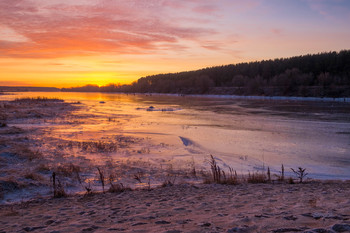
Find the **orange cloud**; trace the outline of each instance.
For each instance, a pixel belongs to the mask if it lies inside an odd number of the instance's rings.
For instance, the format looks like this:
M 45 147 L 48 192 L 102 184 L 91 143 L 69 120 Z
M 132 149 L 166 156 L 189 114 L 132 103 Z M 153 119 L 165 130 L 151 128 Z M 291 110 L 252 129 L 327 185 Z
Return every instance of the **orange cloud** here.
M 24 42 L 0 40 L 0 53 L 2 57 L 49 58 L 72 56 L 86 56 L 100 53 L 131 54 L 153 53 L 164 48 L 158 44 L 166 44 L 166 47 L 175 49 L 179 47 L 185 50 L 186 46 L 179 44 L 181 39 L 197 41 L 203 36 L 213 34 L 214 30 L 203 26 L 189 27 L 164 20 L 159 16 L 157 10 L 161 6 L 155 5 L 155 11 L 150 11 L 142 6 L 136 5 L 136 1 L 116 1 L 105 0 L 97 5 L 71 5 L 67 4 L 41 5 L 31 6 L 27 0 L 17 0 L 5 3 L 3 0 L 0 5 L 0 21 L 23 37 L 28 39 Z M 205 11 L 208 6 L 203 6 L 199 11 Z M 148 1 L 147 7 L 152 7 L 152 1 Z

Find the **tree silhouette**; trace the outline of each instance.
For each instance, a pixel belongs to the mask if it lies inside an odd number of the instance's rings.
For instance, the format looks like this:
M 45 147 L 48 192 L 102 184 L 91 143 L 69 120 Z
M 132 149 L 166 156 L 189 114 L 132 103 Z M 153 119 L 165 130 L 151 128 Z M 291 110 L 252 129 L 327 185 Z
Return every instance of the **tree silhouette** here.
M 206 68 L 194 71 L 153 75 L 141 78 L 129 85 L 111 84 L 101 87 L 94 85 L 88 85 L 83 87 L 71 88 L 63 88 L 62 91 L 80 91 L 89 92 L 93 91 L 110 92 L 122 92 L 131 93 L 135 92 L 144 93 L 169 93 L 192 94 L 223 94 L 246 95 L 279 96 L 295 96 L 336 97 L 350 97 L 350 50 L 344 50 L 339 52 L 335 52 L 323 53 L 271 60 L 265 60 L 258 62 L 243 63 L 232 65 L 221 66 Z

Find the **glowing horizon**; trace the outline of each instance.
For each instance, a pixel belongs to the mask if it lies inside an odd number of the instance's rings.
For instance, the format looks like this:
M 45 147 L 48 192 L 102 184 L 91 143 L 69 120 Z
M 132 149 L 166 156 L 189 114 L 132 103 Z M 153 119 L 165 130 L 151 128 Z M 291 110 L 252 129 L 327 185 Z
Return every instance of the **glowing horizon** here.
M 79 0 L 75 1 L 63 0 L 14 0 L 12 1 L 0 1 L 0 85 L 21 86 L 44 86 L 65 87 L 82 86 L 87 84 L 106 85 L 110 83 L 126 84 L 148 75 L 194 70 L 213 66 L 310 54 L 350 49 L 350 31 L 347 26 L 350 21 L 350 2 L 345 0 L 297 0 L 293 1 L 283 0 L 223 0 L 219 1 L 209 0 L 132 0 L 128 1 L 116 0 Z

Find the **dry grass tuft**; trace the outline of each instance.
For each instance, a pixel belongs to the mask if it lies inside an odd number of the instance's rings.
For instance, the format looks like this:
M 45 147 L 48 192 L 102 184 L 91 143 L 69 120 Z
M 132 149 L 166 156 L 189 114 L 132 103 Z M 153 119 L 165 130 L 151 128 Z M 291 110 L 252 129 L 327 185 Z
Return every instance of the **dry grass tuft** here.
M 62 150 L 66 148 L 71 149 L 74 147 L 79 148 L 82 152 L 93 153 L 110 153 L 115 152 L 117 151 L 119 147 L 125 147 L 127 146 L 122 143 L 124 142 L 111 142 L 103 141 L 99 140 L 101 141 L 81 141 L 83 142 L 75 141 L 69 141 L 69 142 L 57 145 L 58 149 Z
M 32 98 L 26 97 L 22 98 L 17 98 L 12 102 L 21 103 L 26 103 L 31 102 L 29 103 L 46 102 L 65 102 L 61 99 L 57 98 L 38 97 L 34 97 Z
M 229 177 L 228 175 L 227 179 L 225 175 L 224 184 L 235 185 L 239 183 L 238 181 L 238 177 L 237 172 L 230 167 L 229 168 Z
M 202 175 L 203 174 L 205 179 L 204 182 L 207 183 L 227 184 L 234 185 L 239 183 L 238 181 L 238 177 L 237 172 L 230 167 L 228 167 L 229 169 L 228 173 L 227 173 L 219 167 L 215 159 L 211 154 L 209 163 L 211 168 L 211 174 L 204 173 L 202 171 Z
M 143 171 L 142 170 L 138 170 L 136 174 L 134 174 L 134 179 L 140 183 L 142 183 L 142 177 L 143 179 L 145 175 Z
M 112 152 L 116 152 L 118 148 L 118 144 L 113 142 L 108 142 L 100 141 L 96 142 L 94 141 L 91 141 L 87 142 L 83 142 L 77 147 L 80 147 L 82 151 L 91 153 L 102 152 L 106 152 L 110 153 Z
M 111 173 L 109 176 L 109 180 L 108 178 L 110 185 L 110 189 L 109 187 L 108 192 L 113 193 L 118 193 L 126 191 L 130 191 L 131 189 L 127 187 L 124 187 L 123 183 L 116 183 L 117 178 L 115 174 L 116 173 Z
M 58 174 L 62 175 L 66 177 L 72 177 L 81 171 L 81 168 L 77 165 L 71 164 L 73 163 L 67 163 L 69 164 L 64 164 L 59 166 L 55 169 L 57 173 Z
M 259 172 L 252 173 L 252 175 L 249 171 L 247 181 L 249 183 L 257 184 L 255 183 L 267 183 L 267 181 L 268 181 L 266 176 L 265 173 Z
M 219 166 L 218 166 L 216 161 L 212 155 L 209 156 L 211 157 L 209 162 L 210 164 L 211 170 L 212 174 L 213 182 L 217 183 L 221 183 L 221 170 Z
M 126 191 L 131 191 L 131 189 L 127 187 L 123 187 L 125 186 L 121 183 L 116 183 L 118 184 L 112 183 L 110 183 L 111 186 L 110 187 L 108 191 L 108 192 L 113 193 L 118 193 Z
M 164 187 L 173 186 L 175 183 L 177 176 L 176 174 L 167 174 L 167 177 L 166 175 L 165 179 L 162 184 L 161 187 Z
M 276 177 L 277 181 L 282 182 L 288 182 L 288 180 L 286 180 L 285 175 L 285 169 L 283 163 L 281 166 L 281 171 L 279 171 L 279 174 L 273 174 L 274 177 Z
M 38 159 L 42 159 L 43 157 L 42 153 L 38 150 L 33 151 L 32 149 L 28 148 L 28 145 L 18 143 L 13 145 L 15 145 L 15 148 L 12 149 L 13 153 L 17 155 L 19 158 L 24 159 L 31 161 Z

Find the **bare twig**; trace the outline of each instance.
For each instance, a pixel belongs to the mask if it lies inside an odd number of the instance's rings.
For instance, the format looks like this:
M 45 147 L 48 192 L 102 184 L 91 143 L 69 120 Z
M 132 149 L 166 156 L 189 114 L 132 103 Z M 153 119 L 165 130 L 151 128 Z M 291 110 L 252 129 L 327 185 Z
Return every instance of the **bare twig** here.
M 308 174 L 309 173 L 305 173 L 306 169 L 307 168 L 304 168 L 298 167 L 298 170 L 294 170 L 292 167 L 291 169 L 296 175 L 298 179 L 299 177 L 299 182 L 302 183 L 303 183 L 303 178 L 307 176 Z

